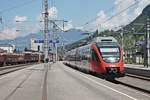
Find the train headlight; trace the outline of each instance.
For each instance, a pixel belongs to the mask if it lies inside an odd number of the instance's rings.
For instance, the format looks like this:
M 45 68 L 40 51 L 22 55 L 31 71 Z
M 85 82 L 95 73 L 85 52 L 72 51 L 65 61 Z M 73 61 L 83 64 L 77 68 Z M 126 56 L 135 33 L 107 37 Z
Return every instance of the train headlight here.
M 117 60 L 113 57 L 110 57 L 109 60 L 111 62 L 115 62 Z
M 118 73 L 118 69 L 113 67 L 109 67 L 111 68 L 107 68 L 107 70 L 108 74 L 114 74 Z

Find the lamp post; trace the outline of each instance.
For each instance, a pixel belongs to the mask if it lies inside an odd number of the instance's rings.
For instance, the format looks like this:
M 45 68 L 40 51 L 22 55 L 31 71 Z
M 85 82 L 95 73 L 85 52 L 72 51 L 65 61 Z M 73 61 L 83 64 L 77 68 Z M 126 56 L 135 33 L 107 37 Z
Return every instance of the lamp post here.
M 146 44 L 147 52 L 147 68 L 150 64 L 150 19 L 148 17 L 147 20 L 147 26 L 146 24 L 147 28 L 147 35 L 146 33 L 147 40 Z
M 121 45 L 123 53 L 124 51 L 124 31 L 123 27 L 125 26 L 122 25 L 114 28 L 119 28 L 119 29 L 121 32 L 114 32 L 116 33 L 120 33 L 121 39 Z M 125 29 L 125 31 L 126 31 L 126 30 Z M 118 30 L 118 29 L 117 29 L 117 30 Z

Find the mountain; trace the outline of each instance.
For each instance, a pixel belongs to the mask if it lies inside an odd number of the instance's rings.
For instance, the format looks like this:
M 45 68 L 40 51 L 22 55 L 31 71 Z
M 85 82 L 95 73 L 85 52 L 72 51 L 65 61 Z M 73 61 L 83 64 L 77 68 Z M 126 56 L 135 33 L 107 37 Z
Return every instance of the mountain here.
M 121 29 L 117 31 L 112 31 L 114 30 L 109 31 L 109 30 L 104 31 L 98 34 L 98 36 L 112 36 L 116 38 L 121 45 L 122 41 L 122 37 L 120 33 L 124 32 L 123 33 L 123 36 L 124 50 L 134 49 L 135 47 L 136 42 L 140 41 L 144 41 L 145 40 L 146 32 L 146 28 L 147 18 L 150 18 L 150 3 L 148 6 L 144 8 L 141 14 L 134 19 L 136 20 L 134 20 L 130 23 L 127 25 L 123 27 L 123 30 Z M 95 34 L 97 34 L 96 32 Z
M 127 50 L 130 48 L 135 48 L 135 46 L 136 42 L 141 41 L 145 41 L 145 39 L 147 28 L 146 30 L 147 19 L 150 18 L 150 3 L 148 6 L 144 8 L 141 14 L 133 21 L 123 28 L 125 31 L 127 30 L 124 35 L 124 42 L 126 47 L 124 48 Z
M 0 44 L 12 44 L 16 45 L 17 50 L 19 51 L 23 51 L 25 47 L 26 48 L 30 48 L 30 40 L 31 38 L 40 39 L 44 39 L 44 34 L 39 32 L 37 33 L 32 34 L 34 33 L 32 33 L 26 36 L 22 37 L 17 37 L 16 39 L 10 40 L 0 40 Z M 81 34 L 84 33 L 80 30 L 76 29 L 70 29 L 69 31 L 65 32 L 63 32 L 57 33 L 60 38 L 61 36 L 61 41 L 66 41 L 67 43 L 68 44 L 79 40 L 85 37 L 85 36 Z
M 146 26 L 147 18 L 150 18 L 150 3 L 148 6 L 144 8 L 142 12 L 137 18 L 127 25 L 123 27 L 123 32 L 124 34 L 123 33 L 124 45 L 125 45 L 124 48 L 126 50 L 135 48 L 135 42 L 140 41 L 146 40 L 145 39 L 145 35 L 143 34 L 146 34 Z M 79 46 L 79 44 L 84 45 L 93 38 L 99 36 L 112 36 L 116 38 L 118 41 L 120 45 L 122 42 L 122 37 L 120 33 L 122 32 L 121 28 L 120 30 L 116 31 L 110 30 L 112 31 L 106 30 L 104 31 L 99 33 L 98 31 L 94 32 L 93 34 L 86 38 L 71 44 L 66 46 L 68 49 L 69 50 L 75 47 Z
M 146 28 L 145 25 L 146 27 L 147 18 L 150 18 L 150 3 L 148 6 L 144 8 L 142 12 L 136 19 L 126 26 L 123 28 L 127 30 L 132 30 L 133 27 L 136 31 L 137 32 L 141 32 L 139 33 L 144 32 L 145 32 Z
M 26 48 L 30 48 L 30 39 L 33 37 L 39 38 L 43 36 L 42 35 L 41 33 L 34 34 L 32 33 L 28 35 L 23 37 L 18 37 L 14 39 L 0 40 L 0 44 L 14 44 L 16 47 L 17 51 L 23 51 L 25 47 Z
M 67 44 L 72 43 L 74 42 L 82 39 L 86 37 L 82 34 L 85 33 L 81 30 L 77 29 L 70 29 L 69 31 L 60 33 L 58 34 L 62 37 L 63 37 L 64 40 L 68 42 L 69 43 Z

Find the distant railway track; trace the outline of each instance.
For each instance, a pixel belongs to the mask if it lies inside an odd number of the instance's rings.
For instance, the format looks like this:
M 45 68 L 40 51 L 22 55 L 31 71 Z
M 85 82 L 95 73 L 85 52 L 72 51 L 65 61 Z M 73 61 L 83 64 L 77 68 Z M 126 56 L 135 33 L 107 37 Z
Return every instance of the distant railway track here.
M 0 67 L 0 75 L 2 75 L 13 72 L 19 70 L 23 69 L 30 66 L 31 65 L 35 64 L 36 63 L 32 63 L 28 64 L 21 64 L 17 65 L 9 66 Z

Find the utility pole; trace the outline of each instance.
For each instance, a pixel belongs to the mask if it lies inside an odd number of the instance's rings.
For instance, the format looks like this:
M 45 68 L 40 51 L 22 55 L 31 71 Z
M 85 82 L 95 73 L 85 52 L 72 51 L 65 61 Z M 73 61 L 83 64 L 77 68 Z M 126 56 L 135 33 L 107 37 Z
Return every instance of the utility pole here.
M 48 58 L 48 31 L 49 33 L 48 26 L 48 20 L 49 22 L 48 17 L 49 16 L 48 9 L 48 0 L 44 0 L 44 61 L 47 62 Z
M 147 36 L 146 34 L 147 40 L 146 44 L 147 52 L 147 68 L 150 64 L 150 19 L 148 17 L 147 19 Z
M 124 51 L 124 41 L 123 37 L 124 33 L 123 26 L 121 29 L 121 37 L 122 49 L 123 53 Z
M 2 25 L 2 15 L 0 18 L 0 22 Z
M 121 37 L 120 43 L 121 41 L 121 47 L 124 54 L 124 31 L 127 31 L 125 30 L 124 30 L 124 26 L 122 25 L 118 27 L 121 29 L 119 29 L 119 33 Z M 116 26 L 116 28 L 117 28 L 117 27 Z M 115 33 L 116 33 L 116 32 L 115 31 Z M 117 33 L 118 33 L 118 32 L 117 31 Z

